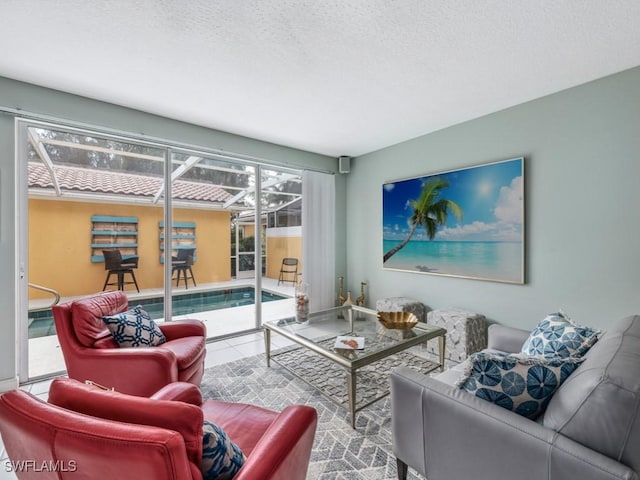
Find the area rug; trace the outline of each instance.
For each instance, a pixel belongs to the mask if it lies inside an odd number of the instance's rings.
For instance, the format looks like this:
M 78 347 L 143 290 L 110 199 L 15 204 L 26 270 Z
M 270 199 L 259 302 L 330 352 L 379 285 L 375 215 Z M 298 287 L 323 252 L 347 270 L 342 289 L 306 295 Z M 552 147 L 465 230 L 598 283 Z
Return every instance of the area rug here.
M 265 355 L 261 354 L 207 369 L 202 382 L 202 397 L 254 404 L 278 411 L 291 404 L 304 404 L 314 406 L 318 413 L 318 425 L 307 478 L 313 480 L 396 480 L 397 476 L 395 457 L 392 452 L 390 424 L 390 400 L 388 396 L 356 413 L 356 430 L 350 427 L 347 409 L 330 400 L 316 389 L 298 378 L 281 366 L 273 362 L 267 368 Z M 422 479 L 410 469 L 408 478 L 414 480 Z

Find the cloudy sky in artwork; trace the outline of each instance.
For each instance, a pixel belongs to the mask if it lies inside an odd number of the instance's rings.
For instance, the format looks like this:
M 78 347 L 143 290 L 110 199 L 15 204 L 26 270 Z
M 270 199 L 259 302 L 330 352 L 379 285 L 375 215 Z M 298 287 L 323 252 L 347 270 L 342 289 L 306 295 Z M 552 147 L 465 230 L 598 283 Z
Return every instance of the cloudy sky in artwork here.
M 418 199 L 423 186 L 430 178 L 437 177 L 443 178 L 449 183 L 449 187 L 442 190 L 441 197 L 455 202 L 462 208 L 463 216 L 460 221 L 451 213 L 445 226 L 440 227 L 433 241 L 522 241 L 523 233 L 523 158 L 517 158 L 512 160 L 428 175 L 422 177 L 386 183 L 383 186 L 383 235 L 385 240 L 403 240 L 408 234 L 411 227 L 409 220 L 413 212 L 410 202 Z M 412 237 L 413 241 L 428 240 L 425 229 L 419 227 Z

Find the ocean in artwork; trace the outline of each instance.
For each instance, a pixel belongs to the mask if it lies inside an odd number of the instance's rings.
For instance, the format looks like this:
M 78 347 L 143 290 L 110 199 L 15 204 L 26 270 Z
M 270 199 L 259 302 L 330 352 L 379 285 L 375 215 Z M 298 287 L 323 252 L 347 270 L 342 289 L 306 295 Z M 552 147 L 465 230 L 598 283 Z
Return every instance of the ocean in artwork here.
M 448 241 L 426 240 L 412 240 L 384 263 L 384 268 L 427 273 L 451 275 L 513 283 L 521 283 L 523 279 L 523 246 L 522 242 L 511 241 L 507 242 L 489 241 Z M 397 240 L 384 240 L 383 245 L 385 253 L 401 242 Z

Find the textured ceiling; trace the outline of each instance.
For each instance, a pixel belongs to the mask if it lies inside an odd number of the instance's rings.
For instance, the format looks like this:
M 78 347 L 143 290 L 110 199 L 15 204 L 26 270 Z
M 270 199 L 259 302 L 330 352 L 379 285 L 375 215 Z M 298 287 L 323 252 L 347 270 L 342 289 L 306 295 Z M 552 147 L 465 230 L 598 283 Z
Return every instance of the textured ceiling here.
M 0 0 L 0 75 L 242 135 L 333 156 L 356 156 L 626 69 L 640 65 L 640 0 L 147 0 Z

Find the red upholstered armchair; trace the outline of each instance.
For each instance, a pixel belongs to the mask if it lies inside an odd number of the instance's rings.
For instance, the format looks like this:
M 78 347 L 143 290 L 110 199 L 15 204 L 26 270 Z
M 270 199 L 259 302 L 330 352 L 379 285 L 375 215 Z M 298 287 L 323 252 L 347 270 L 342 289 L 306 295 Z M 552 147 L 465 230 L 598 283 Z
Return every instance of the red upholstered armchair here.
M 148 396 L 171 382 L 182 381 L 200 385 L 204 370 L 206 330 L 204 324 L 197 320 L 173 321 L 157 324 L 168 341 L 155 347 L 134 347 L 120 348 L 101 318 L 128 311 L 127 295 L 121 291 L 112 291 L 54 306 L 52 309 L 58 337 L 69 377 L 82 381 L 89 380 L 124 393 L 141 396 Z
M 170 384 L 149 398 L 128 395 L 113 391 L 107 391 L 66 378 L 58 378 L 50 385 L 49 404 L 22 390 L 14 390 L 0 396 L 0 432 L 10 460 L 23 468 L 16 472 L 19 479 L 69 479 L 112 478 L 122 480 L 202 480 L 200 469 L 202 455 L 203 419 L 220 425 L 248 458 L 233 480 L 305 480 L 317 424 L 317 413 L 311 406 L 293 405 L 278 413 L 255 406 L 208 400 L 202 405 L 199 389 L 192 384 L 181 382 Z M 41 471 L 44 464 L 51 472 Z

